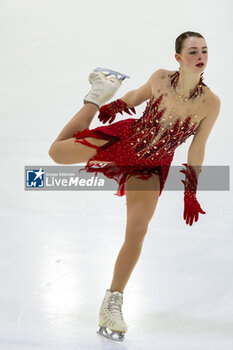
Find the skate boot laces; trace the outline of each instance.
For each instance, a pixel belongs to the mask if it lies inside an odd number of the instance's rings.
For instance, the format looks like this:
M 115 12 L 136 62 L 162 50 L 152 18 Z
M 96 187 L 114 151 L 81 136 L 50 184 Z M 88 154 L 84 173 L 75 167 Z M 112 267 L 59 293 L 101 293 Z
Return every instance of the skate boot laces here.
M 123 299 L 123 297 L 118 294 L 112 294 L 109 299 L 109 301 L 108 308 L 110 312 L 111 310 L 112 315 L 123 320 L 122 312 L 121 308 Z

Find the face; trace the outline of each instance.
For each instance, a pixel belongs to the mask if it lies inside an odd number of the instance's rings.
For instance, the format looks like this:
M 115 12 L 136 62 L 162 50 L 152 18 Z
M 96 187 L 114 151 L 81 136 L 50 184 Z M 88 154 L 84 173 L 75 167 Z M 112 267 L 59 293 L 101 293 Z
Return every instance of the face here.
M 175 56 L 176 60 L 180 63 L 180 67 L 190 71 L 194 73 L 199 73 L 203 72 L 206 66 L 208 58 L 208 50 L 206 42 L 203 38 L 193 37 L 189 37 L 183 41 L 183 47 L 180 55 L 176 53 Z M 197 63 L 203 63 L 205 64 L 201 67 L 196 66 Z

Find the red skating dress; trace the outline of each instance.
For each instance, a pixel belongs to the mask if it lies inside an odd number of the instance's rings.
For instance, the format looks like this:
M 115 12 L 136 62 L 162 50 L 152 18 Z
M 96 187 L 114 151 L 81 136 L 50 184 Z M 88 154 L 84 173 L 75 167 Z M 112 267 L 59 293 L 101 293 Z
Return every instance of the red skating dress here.
M 90 159 L 86 164 L 85 168 L 79 169 L 89 172 L 95 172 L 95 177 L 98 172 L 103 174 L 109 178 L 114 179 L 119 184 L 117 193 L 114 194 L 120 196 L 125 195 L 125 183 L 128 178 L 134 175 L 141 179 L 147 179 L 151 177 L 154 172 L 160 176 L 160 196 L 164 187 L 174 155 L 175 149 L 181 144 L 190 136 L 195 133 L 198 123 L 192 119 L 192 115 L 187 115 L 185 119 L 183 118 L 170 119 L 170 123 L 165 123 L 162 118 L 166 108 L 162 109 L 160 105 L 163 98 L 163 93 L 157 98 L 153 97 L 149 100 L 141 118 L 130 118 L 123 120 L 104 126 L 97 127 L 93 129 L 88 128 L 72 135 L 77 139 L 75 141 L 94 148 L 97 150 L 97 154 Z M 108 140 L 108 142 L 102 146 L 96 146 L 88 142 L 84 137 L 92 137 L 100 139 Z M 101 163 L 101 160 L 111 162 L 106 164 Z M 94 160 L 100 162 L 96 164 L 90 164 Z

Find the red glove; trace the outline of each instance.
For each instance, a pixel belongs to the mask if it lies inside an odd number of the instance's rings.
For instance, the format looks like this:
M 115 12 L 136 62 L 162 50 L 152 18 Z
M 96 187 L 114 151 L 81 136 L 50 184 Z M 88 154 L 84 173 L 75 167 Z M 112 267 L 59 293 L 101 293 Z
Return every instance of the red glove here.
M 122 112 L 125 112 L 131 115 L 132 115 L 127 107 L 127 105 L 123 100 L 119 99 L 117 100 L 112 102 L 101 107 L 99 111 L 100 113 L 98 116 L 99 120 L 104 124 L 109 120 L 109 124 L 113 122 L 115 118 L 117 113 L 120 112 L 122 115 Z M 135 115 L 136 113 L 134 106 L 133 108 L 130 108 L 133 112 Z
M 203 214 L 207 214 L 206 213 L 201 207 L 196 197 L 197 185 L 197 176 L 196 172 L 192 166 L 191 165 L 187 165 L 187 163 L 183 163 L 183 165 L 187 168 L 185 169 L 179 170 L 186 175 L 185 181 L 181 180 L 184 185 L 185 185 L 184 196 L 184 210 L 183 217 L 185 221 L 186 219 L 186 224 L 192 225 L 193 224 L 193 220 L 198 221 L 199 213 Z

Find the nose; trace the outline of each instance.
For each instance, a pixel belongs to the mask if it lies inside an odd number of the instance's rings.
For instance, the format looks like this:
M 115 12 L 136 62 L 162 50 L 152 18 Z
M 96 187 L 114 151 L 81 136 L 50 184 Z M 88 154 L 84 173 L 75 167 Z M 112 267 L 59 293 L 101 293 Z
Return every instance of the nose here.
M 200 54 L 198 58 L 199 63 L 200 62 L 204 62 L 204 56 L 203 56 Z
M 198 60 L 203 61 L 204 61 L 204 60 L 206 57 L 206 55 L 201 52 L 199 52 L 199 55 Z

